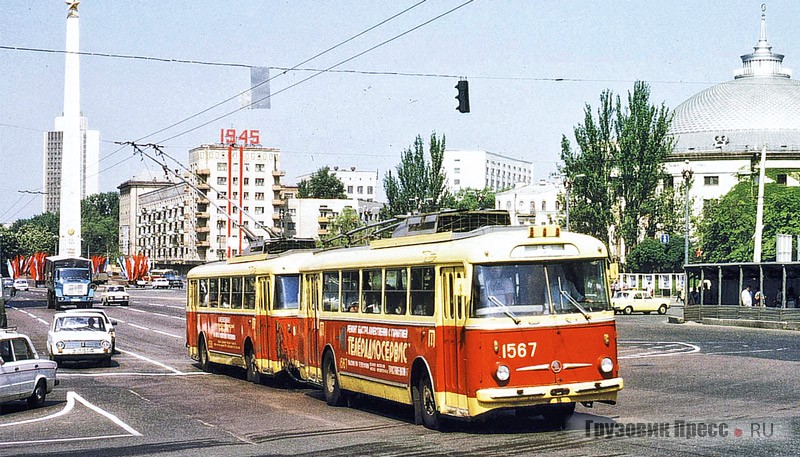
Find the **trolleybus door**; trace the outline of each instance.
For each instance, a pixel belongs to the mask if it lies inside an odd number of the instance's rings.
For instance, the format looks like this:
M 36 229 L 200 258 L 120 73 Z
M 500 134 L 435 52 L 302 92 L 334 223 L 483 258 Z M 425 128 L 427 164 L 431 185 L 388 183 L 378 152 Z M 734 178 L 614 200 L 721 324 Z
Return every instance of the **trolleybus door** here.
M 261 276 L 257 278 L 257 286 L 255 317 L 257 321 L 257 338 L 256 357 L 259 358 L 267 359 L 267 364 L 272 359 L 270 350 L 269 337 L 269 331 L 270 319 L 268 319 L 269 311 L 270 283 L 268 277 Z
M 302 283 L 307 286 L 307 290 L 303 290 L 301 302 L 305 308 L 300 314 L 306 317 L 302 320 L 305 324 L 304 334 L 307 338 L 300 338 L 305 347 L 305 355 L 301 354 L 301 358 L 306 366 L 308 371 L 308 378 L 317 381 L 321 381 L 319 345 L 320 339 L 324 337 L 324 327 L 321 325 L 319 317 L 320 305 L 320 274 L 316 273 L 306 275 L 306 280 Z
M 434 390 L 441 392 L 446 391 L 446 405 L 464 410 L 468 409 L 467 400 L 466 377 L 466 344 L 464 336 L 464 327 L 467 311 L 463 293 L 457 290 L 457 283 L 465 277 L 464 269 L 460 267 L 441 268 L 440 278 L 442 302 L 441 317 L 443 342 L 442 347 L 443 358 L 439 364 L 442 369 L 443 377 L 434 375 L 436 381 L 440 382 L 440 386 L 434 385 Z

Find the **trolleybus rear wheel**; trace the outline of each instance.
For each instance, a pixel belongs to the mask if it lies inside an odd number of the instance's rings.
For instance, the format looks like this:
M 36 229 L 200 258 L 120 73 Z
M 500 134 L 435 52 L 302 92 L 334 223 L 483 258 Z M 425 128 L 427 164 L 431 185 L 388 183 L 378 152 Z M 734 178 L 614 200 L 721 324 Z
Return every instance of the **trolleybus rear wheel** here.
M 246 354 L 247 376 L 247 380 L 254 383 L 259 384 L 261 383 L 261 378 L 260 373 L 256 364 L 256 359 L 252 349 L 248 349 Z
M 325 354 L 323 361 L 323 387 L 326 403 L 332 406 L 340 406 L 345 402 L 340 388 L 337 376 L 336 369 L 333 357 L 330 352 Z
M 435 396 L 429 376 L 422 376 L 419 382 L 419 393 L 418 400 L 420 404 L 416 406 L 421 411 L 422 421 L 424 426 L 429 429 L 435 430 L 439 430 L 441 425 L 440 416 L 436 404 Z
M 202 337 L 198 344 L 198 356 L 199 364 L 201 369 L 206 372 L 210 372 L 210 363 L 208 353 L 206 347 L 205 341 Z

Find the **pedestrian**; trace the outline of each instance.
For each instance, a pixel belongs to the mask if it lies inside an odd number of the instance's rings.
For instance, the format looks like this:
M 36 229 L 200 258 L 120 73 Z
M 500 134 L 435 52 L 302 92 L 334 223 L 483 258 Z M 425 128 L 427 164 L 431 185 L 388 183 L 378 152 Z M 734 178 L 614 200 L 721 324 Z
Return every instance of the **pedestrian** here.
M 782 308 L 783 306 L 782 297 L 783 299 L 782 292 L 779 288 L 776 292 L 775 298 L 774 300 L 774 304 L 776 308 Z
M 689 304 L 699 304 L 699 293 L 696 287 L 694 287 L 690 293 L 689 296 Z
M 703 304 L 706 305 L 710 305 L 714 303 L 714 302 L 711 290 L 709 284 L 705 284 L 703 288 Z
M 765 303 L 766 298 L 762 293 L 759 288 L 757 288 L 753 299 L 753 305 L 761 307 L 765 306 L 766 301 Z
M 794 291 L 793 287 L 790 287 L 787 292 L 786 303 L 786 308 L 795 308 L 797 304 L 797 298 Z
M 742 291 L 740 295 L 741 295 L 740 305 L 743 306 L 747 307 L 751 307 L 753 303 L 752 301 L 753 299 L 751 293 L 751 289 L 750 285 L 746 285 L 744 289 Z

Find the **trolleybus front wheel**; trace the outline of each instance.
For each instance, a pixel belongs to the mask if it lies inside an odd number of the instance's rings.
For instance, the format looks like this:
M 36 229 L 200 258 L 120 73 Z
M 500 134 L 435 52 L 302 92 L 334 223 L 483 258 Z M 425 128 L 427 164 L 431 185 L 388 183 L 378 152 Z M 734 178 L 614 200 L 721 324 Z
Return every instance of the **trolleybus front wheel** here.
M 421 412 L 422 422 L 425 427 L 432 430 L 439 430 L 441 425 L 440 416 L 436 404 L 435 396 L 429 376 L 422 376 L 419 382 L 419 394 L 417 398 L 419 404 L 414 406 Z
M 336 370 L 335 363 L 331 352 L 327 352 L 324 357 L 323 362 L 323 387 L 326 403 L 332 406 L 341 406 L 344 402 L 344 398 L 339 385 Z

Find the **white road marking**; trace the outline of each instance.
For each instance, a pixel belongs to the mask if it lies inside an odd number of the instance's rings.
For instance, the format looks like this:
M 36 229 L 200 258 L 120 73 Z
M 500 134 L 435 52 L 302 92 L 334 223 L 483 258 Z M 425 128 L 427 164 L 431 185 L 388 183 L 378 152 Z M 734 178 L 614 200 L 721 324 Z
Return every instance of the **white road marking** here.
M 752 350 L 740 351 L 732 351 L 718 352 L 714 352 L 704 353 L 709 355 L 728 354 L 739 354 L 752 353 L 771 352 L 775 352 L 788 350 L 788 348 L 777 348 L 775 349 Z
M 211 373 L 199 371 L 195 372 L 181 372 L 163 373 L 141 372 L 115 372 L 93 373 L 58 373 L 59 378 L 100 377 L 124 377 L 135 376 L 150 377 L 185 376 L 206 375 Z
M 89 437 L 65 439 L 21 441 L 15 442 L 1 442 L 0 446 L 5 446 L 19 444 L 24 444 L 41 443 L 59 441 L 72 441 L 79 440 L 100 439 L 110 437 L 133 436 L 142 436 L 142 434 L 125 423 L 114 415 L 92 404 L 75 392 L 69 390 L 66 397 L 67 403 L 61 411 L 44 417 L 22 421 L 0 424 L 0 427 L 16 426 L 31 423 L 39 422 L 54 419 L 69 413 L 74 408 L 76 400 L 97 413 L 103 415 L 128 433 L 127 435 L 109 435 L 98 437 Z
M 155 330 L 151 330 L 155 333 L 171 337 L 179 339 L 184 337 L 181 335 L 177 335 L 166 332 Z
M 177 369 L 157 361 L 129 351 L 122 350 L 118 348 L 117 349 L 120 353 L 127 354 L 140 359 L 146 361 L 163 368 L 173 372 L 177 374 L 181 374 L 184 373 Z
M 640 349 L 646 352 L 634 352 L 637 348 L 631 348 L 626 350 L 633 353 L 618 356 L 618 359 L 630 359 L 637 358 L 660 357 L 697 353 L 701 352 L 699 346 L 688 343 L 674 341 L 670 342 L 631 341 L 620 341 L 619 345 L 648 345 Z M 664 345 L 673 346 L 679 346 L 674 348 L 666 350 Z M 655 351 L 652 349 L 662 349 Z

